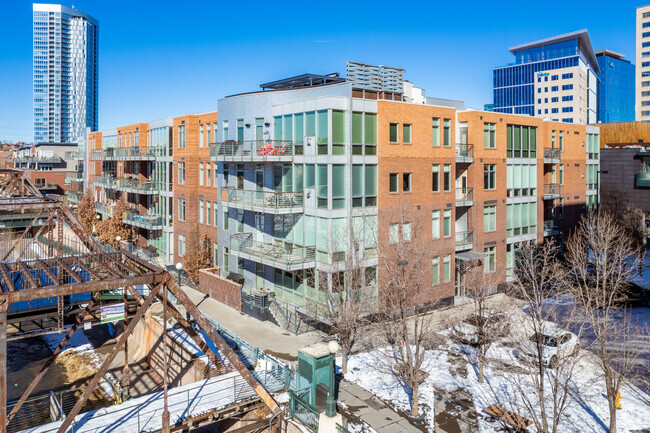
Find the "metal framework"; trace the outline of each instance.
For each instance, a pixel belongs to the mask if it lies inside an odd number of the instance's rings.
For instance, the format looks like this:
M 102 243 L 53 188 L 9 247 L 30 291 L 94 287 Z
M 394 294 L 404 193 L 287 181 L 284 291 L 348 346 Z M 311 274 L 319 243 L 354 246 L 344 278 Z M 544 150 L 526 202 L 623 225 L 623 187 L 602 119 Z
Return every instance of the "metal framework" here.
M 173 280 L 168 272 L 121 249 L 117 251 L 107 250 L 90 235 L 63 204 L 55 199 L 41 195 L 31 181 L 14 170 L 3 170 L 4 179 L 0 179 L 0 209 L 4 212 L 30 213 L 38 215 L 19 237 L 5 237 L 4 244 L 0 243 L 0 433 L 6 433 L 8 425 L 62 351 L 75 331 L 83 322 L 94 306 L 100 293 L 107 290 L 123 290 L 125 304 L 129 295 L 136 299 L 137 312 L 124 323 L 124 332 L 71 411 L 67 415 L 58 432 L 65 432 L 110 366 L 112 360 L 123 350 L 127 361 L 127 339 L 152 303 L 159 301 L 163 303 L 164 322 L 170 314 L 216 366 L 222 365 L 217 354 L 207 345 L 175 305 L 167 302 L 168 293 L 172 294 L 191 316 L 194 322 L 210 338 L 225 357 L 238 371 L 274 415 L 280 410 L 274 399 L 257 380 L 217 331 Z M 76 319 L 51 357 L 34 378 L 11 412 L 7 415 L 7 314 L 14 303 L 56 298 L 57 324 L 60 331 L 64 329 L 63 309 L 64 297 L 89 296 L 88 304 Z M 171 427 L 167 407 L 167 385 L 168 337 L 163 335 L 164 361 L 164 397 L 163 432 L 169 432 Z M 33 223 L 43 215 L 47 215 L 47 221 L 33 234 Z M 135 289 L 139 285 L 149 285 L 149 295 L 145 298 Z M 128 375 L 128 363 L 125 362 L 124 375 Z

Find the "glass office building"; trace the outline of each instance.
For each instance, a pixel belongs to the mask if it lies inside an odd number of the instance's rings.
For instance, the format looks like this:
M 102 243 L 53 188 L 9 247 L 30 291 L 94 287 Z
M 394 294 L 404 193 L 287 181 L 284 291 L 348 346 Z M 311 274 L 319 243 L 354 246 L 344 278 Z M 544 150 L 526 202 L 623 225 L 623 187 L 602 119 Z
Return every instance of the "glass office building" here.
M 635 65 L 623 58 L 626 56 L 607 50 L 596 51 L 596 56 L 600 71 L 600 77 L 598 89 L 598 121 L 606 123 L 613 122 L 623 122 L 634 121 L 634 81 Z
M 45 4 L 33 4 L 33 79 L 34 103 L 34 143 L 53 142 L 67 143 L 84 141 L 87 127 L 92 131 L 97 130 L 98 120 L 97 107 L 98 61 L 98 22 L 90 16 L 73 9 L 59 5 Z
M 586 29 L 510 48 L 510 52 L 515 55 L 515 63 L 493 69 L 493 97 L 494 111 L 503 113 L 522 114 L 547 118 L 552 120 L 583 124 L 595 122 L 597 117 L 597 80 L 598 66 Z

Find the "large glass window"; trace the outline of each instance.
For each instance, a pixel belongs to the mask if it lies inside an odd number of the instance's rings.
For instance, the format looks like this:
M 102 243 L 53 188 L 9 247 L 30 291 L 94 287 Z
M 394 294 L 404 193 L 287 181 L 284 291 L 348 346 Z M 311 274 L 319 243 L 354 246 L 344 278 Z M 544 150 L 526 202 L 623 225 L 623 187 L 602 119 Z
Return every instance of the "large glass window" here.
M 412 125 L 410 124 L 403 124 L 402 130 L 403 134 L 403 143 L 406 144 L 410 144 L 411 142 L 411 129 Z
M 178 165 L 178 183 L 181 184 L 185 184 L 185 162 L 179 162 Z
M 185 148 L 185 125 L 182 125 L 178 127 L 178 147 L 181 148 Z
M 443 169 L 444 170 L 443 177 L 443 183 L 444 191 L 450 191 L 451 187 L 451 164 L 444 164 Z
M 204 224 L 204 210 L 205 212 L 204 206 L 204 202 L 203 200 L 199 200 L 199 222 L 200 224 Z
M 373 113 L 365 113 L 365 144 L 370 144 L 377 145 L 377 115 Z
M 496 268 L 496 247 L 492 246 L 493 247 L 488 247 L 484 248 L 485 257 L 484 262 L 484 273 L 490 273 L 495 272 Z
M 403 192 L 410 192 L 411 190 L 411 173 L 403 173 L 403 179 L 402 184 L 403 188 Z
M 333 110 L 332 113 L 332 142 L 335 143 L 341 144 L 345 143 L 345 114 L 343 111 Z
M 179 256 L 183 256 L 185 253 L 186 248 L 185 241 L 185 236 L 181 234 L 179 234 L 178 237 L 178 254 Z
M 352 144 L 363 144 L 363 113 L 359 112 L 353 112 L 352 117 Z
M 444 256 L 443 261 L 443 278 L 444 282 L 450 282 L 451 280 L 451 254 L 450 256 L 449 254 Z
M 328 110 L 322 110 L 317 112 L 317 143 L 324 144 L 328 143 Z
M 178 217 L 180 221 L 185 221 L 185 199 L 183 198 L 179 198 L 178 201 Z
M 345 207 L 346 174 L 345 165 L 336 164 L 332 166 L 332 191 L 333 203 L 332 205 L 333 209 L 341 209 Z
M 435 239 L 439 239 L 440 237 L 440 210 L 435 210 L 433 211 L 432 212 L 432 238 Z
M 444 119 L 443 143 L 444 147 L 450 147 L 451 145 L 451 120 L 449 119 Z
M 484 123 L 484 148 L 496 148 L 496 123 Z
M 440 164 L 433 164 L 432 167 L 432 191 L 435 192 L 439 192 L 440 190 Z
M 199 186 L 203 186 L 204 184 L 204 163 L 200 162 L 202 163 L 199 163 Z
M 397 193 L 398 191 L 398 173 L 390 173 L 389 176 L 389 192 L 393 193 Z
M 513 125 L 507 125 L 507 157 L 512 158 L 536 158 L 536 127 Z
M 490 232 L 496 230 L 496 206 L 484 206 L 484 232 Z
M 438 118 L 433 118 L 432 121 L 432 146 L 437 147 L 441 146 L 440 145 L 440 119 Z
M 436 285 L 440 283 L 440 258 L 441 257 L 437 256 L 432 259 L 432 285 Z
M 316 113 L 314 112 L 308 112 L 306 113 L 305 114 L 305 136 L 315 136 L 316 134 Z
M 443 236 L 446 237 L 450 237 L 451 235 L 451 210 L 446 208 L 443 212 Z
M 397 223 L 391 223 L 389 226 L 389 241 L 392 245 L 393 244 L 397 243 L 399 239 L 399 224 Z
M 492 190 L 496 189 L 496 164 L 484 164 L 484 190 Z
M 398 124 L 396 123 L 390 123 L 389 128 L 389 141 L 392 143 L 397 143 L 398 141 Z

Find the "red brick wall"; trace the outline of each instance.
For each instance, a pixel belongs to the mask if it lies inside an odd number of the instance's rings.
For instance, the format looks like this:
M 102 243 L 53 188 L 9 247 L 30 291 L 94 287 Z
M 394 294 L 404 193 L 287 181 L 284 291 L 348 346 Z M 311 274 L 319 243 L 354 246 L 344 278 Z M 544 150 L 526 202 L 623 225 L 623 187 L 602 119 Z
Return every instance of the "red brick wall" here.
M 230 307 L 240 311 L 241 303 L 240 293 L 241 285 L 219 276 L 219 268 L 210 268 L 210 269 L 199 270 L 199 291 L 208 296 Z

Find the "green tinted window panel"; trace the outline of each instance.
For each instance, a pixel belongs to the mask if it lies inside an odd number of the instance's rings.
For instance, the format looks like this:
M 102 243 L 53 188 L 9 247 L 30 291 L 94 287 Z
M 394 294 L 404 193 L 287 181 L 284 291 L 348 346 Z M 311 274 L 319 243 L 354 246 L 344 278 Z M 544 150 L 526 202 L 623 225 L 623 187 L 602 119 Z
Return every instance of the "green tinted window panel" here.
M 283 118 L 283 139 L 289 141 L 293 140 L 293 116 L 291 115 L 285 115 Z
M 274 117 L 274 132 L 273 139 L 276 140 L 282 140 L 282 118 L 281 116 L 278 116 Z
M 365 127 L 365 141 L 364 139 L 365 144 L 377 144 L 377 115 L 373 113 L 365 113 L 364 119 Z
M 364 180 L 363 177 L 364 169 L 363 165 L 353 165 L 352 176 L 352 193 L 354 197 L 358 197 L 363 195 L 363 184 Z
M 299 113 L 294 115 L 294 142 L 302 143 L 304 140 L 304 113 Z
M 333 143 L 345 143 L 345 112 L 336 110 L 332 110 L 332 139 Z
M 365 196 L 373 196 L 377 195 L 377 165 L 365 165 Z
M 346 181 L 346 174 L 345 165 L 338 165 L 332 165 L 332 196 L 335 198 L 340 198 L 345 197 Z
M 363 113 L 357 112 L 352 113 L 352 144 L 363 144 Z
M 315 136 L 316 134 L 316 113 L 314 112 L 308 112 L 306 113 L 305 114 L 305 136 Z
M 317 143 L 328 143 L 328 110 L 317 111 Z

